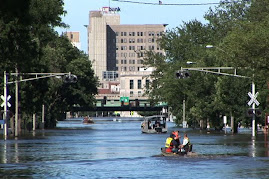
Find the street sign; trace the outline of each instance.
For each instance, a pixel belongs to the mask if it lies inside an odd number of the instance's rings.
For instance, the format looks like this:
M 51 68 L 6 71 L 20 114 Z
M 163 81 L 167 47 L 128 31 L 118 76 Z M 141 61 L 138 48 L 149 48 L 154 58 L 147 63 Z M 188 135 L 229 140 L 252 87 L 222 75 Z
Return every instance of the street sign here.
M 124 105 L 129 105 L 129 97 L 120 97 L 120 101 L 123 101 Z
M 254 102 L 258 107 L 260 103 L 259 103 L 257 99 L 256 99 L 259 93 L 258 91 L 255 95 L 251 95 L 253 94 L 250 92 L 248 92 L 249 97 L 251 98 L 249 102 L 248 103 L 249 106 L 251 106 Z
M 5 106 L 6 102 L 8 107 L 11 107 L 11 105 L 8 101 L 12 98 L 10 97 L 12 96 L 8 95 L 7 99 L 7 103 L 6 100 L 5 98 L 2 94 L 1 97 L 2 101 L 3 99 L 3 104 L 2 102 L 1 107 L 4 107 Z

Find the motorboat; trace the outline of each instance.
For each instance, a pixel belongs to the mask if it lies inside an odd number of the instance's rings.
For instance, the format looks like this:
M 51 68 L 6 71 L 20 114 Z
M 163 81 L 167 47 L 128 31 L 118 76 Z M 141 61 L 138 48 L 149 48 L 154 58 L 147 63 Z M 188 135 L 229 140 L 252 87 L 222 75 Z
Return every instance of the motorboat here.
M 166 152 L 166 149 L 165 148 L 161 148 L 161 155 L 164 156 L 186 156 L 184 155 L 191 156 L 195 156 L 199 155 L 197 153 L 192 151 L 192 144 L 189 149 L 188 147 L 188 150 L 187 150 L 182 149 L 180 150 L 176 153 L 170 152 Z
M 141 129 L 142 133 L 151 133 L 149 134 L 158 133 L 166 133 L 167 131 L 166 116 L 162 115 L 157 115 L 153 116 L 145 117 L 142 123 L 141 124 Z
M 84 116 L 83 123 L 86 124 L 90 124 L 94 123 L 93 119 L 86 116 L 85 118 Z

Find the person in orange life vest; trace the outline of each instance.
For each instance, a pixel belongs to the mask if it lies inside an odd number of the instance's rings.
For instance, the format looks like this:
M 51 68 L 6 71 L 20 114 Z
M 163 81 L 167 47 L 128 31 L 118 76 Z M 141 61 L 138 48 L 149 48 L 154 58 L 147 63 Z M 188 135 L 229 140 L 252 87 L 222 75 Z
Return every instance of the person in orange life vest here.
M 171 134 L 175 135 L 175 139 L 177 142 L 179 146 L 180 144 L 180 139 L 178 139 L 182 137 L 179 135 L 179 131 L 173 131 Z
M 176 140 L 176 136 L 173 134 L 172 134 L 166 139 L 165 148 L 167 153 L 172 153 L 170 152 L 177 153 L 179 149 L 179 147 L 178 149 L 179 145 L 179 144 Z

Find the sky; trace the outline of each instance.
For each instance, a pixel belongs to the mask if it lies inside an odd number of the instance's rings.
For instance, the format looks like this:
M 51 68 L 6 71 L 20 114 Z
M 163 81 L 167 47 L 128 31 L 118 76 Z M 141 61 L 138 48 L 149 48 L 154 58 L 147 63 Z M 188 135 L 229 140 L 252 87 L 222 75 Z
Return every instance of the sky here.
M 212 3 L 219 3 L 220 0 L 161 0 L 163 5 L 154 5 L 146 4 L 130 3 L 133 2 L 150 3 L 154 3 L 158 4 L 160 0 L 126 0 L 127 2 L 119 2 L 124 0 L 64 0 L 64 8 L 68 13 L 62 18 L 63 22 L 69 25 L 71 27 L 64 29 L 58 28 L 54 29 L 60 34 L 67 31 L 76 31 L 80 32 L 81 49 L 87 54 L 87 30 L 85 26 L 89 24 L 89 11 L 99 10 L 103 7 L 109 7 L 113 8 L 118 7 L 122 10 L 118 13 L 120 14 L 121 24 L 168 24 L 167 29 L 171 29 L 182 26 L 184 22 L 188 22 L 195 19 L 203 23 L 207 23 L 203 17 L 210 7 L 213 8 L 217 5 Z M 206 5 L 183 5 L 185 4 L 208 4 Z M 165 5 L 166 4 L 181 4 L 179 5 Z

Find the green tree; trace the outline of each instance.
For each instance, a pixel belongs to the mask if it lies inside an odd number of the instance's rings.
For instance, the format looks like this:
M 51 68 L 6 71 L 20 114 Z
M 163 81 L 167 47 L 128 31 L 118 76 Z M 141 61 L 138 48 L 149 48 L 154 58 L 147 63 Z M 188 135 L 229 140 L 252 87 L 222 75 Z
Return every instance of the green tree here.
M 62 114 L 71 108 L 74 104 L 85 105 L 93 105 L 94 101 L 93 95 L 97 93 L 96 84 L 97 86 L 97 80 L 93 75 L 90 63 L 87 56 L 71 45 L 70 41 L 64 36 L 60 36 L 55 32 L 54 27 L 68 27 L 63 23 L 61 17 L 67 13 L 63 7 L 63 0 L 27 0 L 23 1 L 15 0 L 2 0 L 0 8 L 0 64 L 2 75 L 4 70 L 8 72 L 15 72 L 16 67 L 20 73 L 63 73 L 70 72 L 78 76 L 78 83 L 70 84 L 63 83 L 62 79 L 54 78 L 48 78 L 25 82 L 20 83 L 20 113 L 27 124 L 27 118 L 31 117 L 33 113 L 40 113 L 42 104 L 45 104 L 47 112 L 46 127 L 54 127 L 57 120 L 63 119 Z M 9 85 L 10 94 L 14 96 L 14 85 Z M 14 76 L 10 76 L 10 81 L 15 80 Z M 22 78 L 31 78 L 27 75 L 23 75 Z M 14 104 L 14 97 L 11 102 Z

